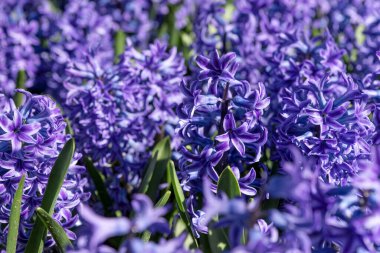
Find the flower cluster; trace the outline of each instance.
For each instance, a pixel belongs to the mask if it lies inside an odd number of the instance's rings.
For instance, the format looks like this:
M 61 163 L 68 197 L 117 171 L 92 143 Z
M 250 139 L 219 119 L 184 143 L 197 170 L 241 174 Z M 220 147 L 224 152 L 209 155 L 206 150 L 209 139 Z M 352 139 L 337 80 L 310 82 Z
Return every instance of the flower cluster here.
M 37 0 L 1 0 L 0 8 L 0 252 L 12 249 L 10 218 L 19 181 L 25 174 L 26 180 L 22 198 L 17 252 L 35 253 L 24 247 L 34 241 L 31 231 L 37 219 L 50 219 L 37 216 L 53 165 L 67 140 L 74 135 L 80 153 L 75 153 L 52 215 L 72 242 L 71 246 L 55 223 L 43 223 L 50 232 L 45 242 L 45 251 L 134 253 L 159 252 L 300 252 L 313 253 L 340 252 L 380 252 L 380 11 L 380 1 L 368 0 L 70 0 L 57 1 Z M 47 93 L 56 99 L 57 103 L 41 93 Z
M 20 91 L 25 97 L 25 101 L 18 109 L 11 98 L 3 103 L 9 103 L 2 108 L 0 116 L 0 190 L 1 196 L 0 200 L 1 206 L 0 213 L 1 227 L 0 245 L 5 245 L 8 232 L 8 225 L 12 201 L 19 182 L 22 176 L 25 175 L 25 182 L 22 199 L 21 208 L 19 244 L 17 249 L 18 253 L 23 251 L 34 223 L 33 216 L 35 209 L 41 205 L 42 197 L 45 191 L 50 171 L 63 145 L 70 138 L 65 132 L 66 125 L 59 109 L 49 97 L 41 96 L 35 96 L 25 91 Z M 76 165 L 76 161 L 81 158 L 77 152 L 72 162 L 55 206 L 54 218 L 65 228 L 69 238 L 76 239 L 75 234 L 69 230 L 76 225 L 79 217 L 72 212 L 80 202 L 88 199 L 89 195 L 82 189 L 87 182 L 82 176 L 84 168 Z M 50 235 L 45 247 L 49 247 L 55 244 Z
M 70 0 L 65 6 L 65 10 L 60 14 L 52 13 L 46 16 L 47 20 L 47 27 L 48 31 L 46 37 L 49 51 L 42 55 L 43 65 L 47 68 L 45 78 L 42 82 L 46 82 L 49 90 L 53 93 L 56 98 L 64 101 L 66 93 L 63 87 L 64 77 L 65 71 L 70 61 L 82 58 L 88 49 L 96 49 L 103 53 L 97 55 L 99 61 L 108 61 L 113 59 L 112 34 L 115 30 L 115 25 L 111 17 L 107 15 L 101 15 L 98 10 L 95 3 L 87 0 L 79 1 Z
M 109 186 L 116 203 L 121 205 L 126 203 L 126 192 L 120 189 L 120 184 L 128 184 L 131 188 L 139 185 L 141 174 L 150 154 L 155 138 L 166 132 L 174 132 L 173 127 L 178 121 L 173 109 L 180 99 L 179 83 L 185 71 L 183 60 L 174 48 L 167 52 L 166 45 L 156 41 L 149 49 L 142 52 L 137 51 L 129 44 L 119 63 L 103 65 L 91 53 L 84 60 L 71 62 L 68 72 L 68 79 L 65 83 L 68 93 L 66 103 L 66 107 L 80 150 L 93 161 L 109 181 Z
M 361 163 L 361 172 L 354 177 L 351 186 L 334 186 L 320 180 L 319 173 L 320 167 L 314 159 L 307 159 L 293 148 L 293 162 L 284 162 L 283 167 L 285 175 L 274 179 L 270 187 L 272 196 L 288 199 L 283 211 L 272 210 L 271 219 L 276 227 L 282 231 L 281 239 L 271 245 L 281 243 L 283 248 L 311 252 L 311 247 L 318 252 L 324 252 L 328 250 L 337 250 L 341 252 L 376 252 L 379 242 L 377 238 L 379 231 L 378 219 L 380 203 L 377 195 L 379 190 L 379 151 L 377 146 L 372 149 L 372 159 Z
M 0 74 L 0 92 L 8 94 L 13 94 L 16 87 L 16 82 L 21 78 L 20 75 L 26 75 L 28 79 L 21 84 L 27 87 L 32 87 L 38 69 L 39 67 L 40 59 L 36 52 L 36 48 L 39 44 L 39 40 L 37 34 L 40 28 L 38 23 L 30 18 L 38 12 L 36 7 L 40 3 L 33 3 L 33 1 L 19 1 L 21 2 L 6 0 L 0 3 Z
M 261 122 L 263 111 L 269 104 L 269 100 L 266 96 L 263 84 L 259 84 L 256 90 L 247 81 L 234 79 L 235 74 L 238 68 L 238 64 L 235 60 L 235 54 L 229 53 L 219 57 L 218 51 L 214 51 L 210 59 L 199 55 L 196 60 L 200 70 L 195 78 L 186 82 L 182 82 L 181 88 L 185 96 L 184 101 L 178 108 L 178 114 L 181 119 L 179 125 L 178 132 L 183 141 L 180 150 L 182 156 L 179 161 L 182 177 L 188 190 L 196 191 L 200 189 L 203 176 L 208 175 L 213 181 L 218 182 L 218 173 L 228 165 L 235 167 L 241 173 L 248 171 L 250 165 L 260 159 L 262 146 L 267 141 L 267 131 Z
M 292 143 L 298 146 L 303 153 L 312 157 L 317 157 L 326 181 L 345 184 L 347 180 L 359 171 L 360 167 L 359 160 L 369 158 L 373 135 L 375 130 L 375 126 L 370 119 L 371 110 L 366 103 L 366 97 L 358 88 L 352 79 L 344 74 L 339 77 L 328 75 L 317 81 L 309 81 L 309 83 L 286 91 L 283 95 L 283 108 L 281 112 L 281 117 L 278 128 L 278 149 L 282 150 Z

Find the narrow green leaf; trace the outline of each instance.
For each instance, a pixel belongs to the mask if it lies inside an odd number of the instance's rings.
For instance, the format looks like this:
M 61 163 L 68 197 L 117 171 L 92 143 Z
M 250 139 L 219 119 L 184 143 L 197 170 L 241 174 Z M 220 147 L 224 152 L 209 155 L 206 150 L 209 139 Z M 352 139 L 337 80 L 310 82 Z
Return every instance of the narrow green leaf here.
M 159 186 L 165 173 L 167 169 L 167 166 L 172 155 L 171 150 L 170 141 L 169 137 L 166 137 L 156 144 L 156 145 L 153 150 L 152 154 L 158 153 L 157 154 L 157 160 L 155 168 L 151 179 L 149 183 L 148 189 L 146 193 L 154 202 L 156 199 L 156 197 L 159 192 Z
M 120 30 L 116 32 L 114 39 L 114 59 L 115 63 L 118 63 L 120 59 L 119 60 L 119 56 L 123 54 L 125 50 L 126 39 L 126 35 L 124 31 Z
M 171 195 L 171 191 L 169 190 L 168 189 L 165 193 L 159 200 L 156 204 L 155 207 L 161 207 L 165 205 L 168 201 Z M 142 236 L 142 240 L 146 242 L 149 241 L 151 234 L 151 232 L 147 230 L 147 231 L 144 232 Z
M 225 168 L 220 176 L 217 187 L 217 191 L 220 192 L 222 191 L 226 193 L 229 198 L 233 198 L 236 197 L 241 196 L 241 193 L 239 185 L 237 180 L 233 172 L 229 166 Z
M 56 201 L 64 180 L 72 158 L 74 153 L 75 148 L 75 144 L 74 139 L 70 139 L 64 146 L 57 159 L 55 162 L 49 177 L 48 183 L 42 200 L 41 207 L 43 209 L 49 214 L 52 215 Z M 46 228 L 38 218 L 36 221 L 33 228 L 24 253 L 37 253 L 42 252 L 45 239 L 46 235 Z
M 83 157 L 83 161 L 88 172 L 95 186 L 97 195 L 103 206 L 106 216 L 112 216 L 112 213 L 111 208 L 113 204 L 113 202 L 109 194 L 105 185 L 104 178 L 101 173 L 100 171 L 95 168 L 93 162 L 87 157 Z
M 20 70 L 17 75 L 16 86 L 16 88 L 21 89 L 25 89 L 25 85 L 26 81 L 27 78 L 26 73 L 24 70 Z M 16 92 L 15 97 L 14 95 L 14 100 L 16 107 L 19 107 L 22 103 L 23 98 L 23 94 Z
M 71 243 L 65 231 L 60 225 L 60 224 L 53 219 L 46 211 L 39 207 L 36 210 L 37 217 L 38 217 L 45 227 L 50 232 L 56 243 L 58 247 L 58 250 L 63 253 L 68 246 L 71 246 Z
M 157 163 L 157 159 L 158 153 L 156 152 L 154 153 L 153 153 L 151 158 L 149 161 L 147 169 L 146 169 L 144 177 L 142 181 L 138 192 L 141 193 L 146 193 L 149 187 L 149 184 L 151 180 Z
M 189 234 L 191 234 L 196 247 L 200 247 L 199 246 L 198 242 L 193 233 L 191 227 L 190 219 L 188 215 L 185 207 L 186 205 L 185 200 L 186 202 L 185 197 L 179 181 L 178 179 L 173 161 L 170 161 L 168 165 L 168 172 L 171 179 L 172 186 L 178 210 L 181 218 L 184 223 L 185 223 L 188 230 Z
M 7 240 L 6 252 L 11 253 L 17 252 L 16 251 L 17 243 L 19 228 L 20 214 L 21 210 L 21 206 L 23 191 L 25 179 L 25 175 L 23 175 L 20 180 L 18 187 L 15 193 L 11 209 L 11 212 L 9 220 L 9 228 Z

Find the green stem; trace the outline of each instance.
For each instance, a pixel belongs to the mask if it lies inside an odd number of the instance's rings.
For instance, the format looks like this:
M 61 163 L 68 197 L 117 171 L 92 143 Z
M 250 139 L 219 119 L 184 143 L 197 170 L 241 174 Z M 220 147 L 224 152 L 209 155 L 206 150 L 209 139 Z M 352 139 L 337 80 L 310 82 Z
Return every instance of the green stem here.
M 20 70 L 18 73 L 16 83 L 16 88 L 19 89 L 25 89 L 25 85 L 27 78 L 26 73 L 24 70 Z M 19 107 L 22 103 L 23 99 L 23 95 L 21 93 L 17 92 L 14 97 L 14 101 L 17 107 Z
M 114 62 L 117 63 L 120 61 L 120 55 L 122 55 L 123 54 L 125 50 L 126 40 L 126 35 L 124 31 L 120 30 L 116 32 L 114 38 Z

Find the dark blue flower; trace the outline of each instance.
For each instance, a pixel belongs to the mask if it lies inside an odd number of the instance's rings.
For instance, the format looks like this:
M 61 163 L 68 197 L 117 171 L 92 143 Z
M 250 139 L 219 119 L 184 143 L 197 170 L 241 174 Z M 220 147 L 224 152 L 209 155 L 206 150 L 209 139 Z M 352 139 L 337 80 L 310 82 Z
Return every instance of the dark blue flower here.
M 216 136 L 215 139 L 220 142 L 223 143 L 223 142 L 228 143 L 228 147 L 234 146 L 241 156 L 244 156 L 245 152 L 245 147 L 244 143 L 251 143 L 256 142 L 261 138 L 260 134 L 253 134 L 248 132 L 248 123 L 244 122 L 241 126 L 237 127 L 236 128 L 236 124 L 233 114 L 227 114 L 224 119 L 223 126 L 225 133 L 221 135 Z

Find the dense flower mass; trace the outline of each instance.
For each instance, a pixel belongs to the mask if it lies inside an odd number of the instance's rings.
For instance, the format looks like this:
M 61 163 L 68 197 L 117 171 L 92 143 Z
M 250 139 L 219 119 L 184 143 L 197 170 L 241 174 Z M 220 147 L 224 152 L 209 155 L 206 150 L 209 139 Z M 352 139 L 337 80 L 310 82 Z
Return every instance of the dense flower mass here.
M 195 190 L 201 186 L 203 176 L 208 175 L 213 181 L 218 182 L 218 173 L 228 165 L 234 166 L 241 173 L 249 169 L 250 164 L 258 161 L 261 156 L 261 149 L 267 138 L 267 131 L 260 119 L 265 108 L 269 105 L 269 100 L 266 96 L 264 86 L 260 83 L 256 89 L 246 81 L 234 79 L 238 66 L 233 52 L 220 56 L 215 50 L 209 59 L 199 55 L 196 60 L 200 70 L 195 78 L 181 84 L 182 91 L 185 96 L 184 101 L 178 108 L 178 114 L 181 118 L 178 133 L 184 139 L 180 149 L 183 156 L 179 160 L 183 180 L 189 190 Z
M 335 182 L 345 184 L 347 180 L 360 170 L 360 160 L 369 158 L 374 131 L 375 127 L 370 118 L 371 111 L 366 102 L 366 97 L 350 77 L 343 74 L 339 76 L 332 76 L 328 74 L 320 80 L 315 81 L 311 81 L 306 85 L 300 86 L 291 90 L 286 90 L 283 95 L 283 109 L 281 112 L 280 124 L 278 130 L 279 134 L 278 145 L 279 149 L 285 148 L 292 143 L 296 144 L 307 156 L 318 157 L 325 180 L 331 182 Z
M 361 163 L 361 172 L 354 177 L 351 186 L 336 187 L 319 179 L 318 174 L 321 166 L 316 163 L 314 159 L 306 159 L 293 148 L 293 162 L 283 164 L 284 176 L 274 179 L 271 191 L 275 197 L 287 198 L 289 202 L 285 207 L 283 212 L 272 210 L 272 219 L 275 225 L 283 231 L 281 243 L 283 247 L 304 252 L 311 252 L 311 247 L 318 252 L 324 252 L 339 249 L 340 252 L 377 252 L 379 229 L 378 217 L 379 213 L 379 200 L 378 196 L 379 186 L 379 153 L 378 146 L 372 148 L 371 159 Z
M 126 194 L 119 186 L 123 181 L 132 187 L 138 186 L 145 164 L 149 157 L 155 138 L 167 132 L 173 132 L 173 127 L 177 123 L 177 118 L 173 110 L 175 105 L 179 103 L 181 98 L 178 85 L 185 70 L 183 60 L 174 48 L 167 52 L 165 45 L 158 41 L 142 52 L 137 51 L 129 43 L 118 64 L 109 63 L 105 65 L 97 61 L 96 55 L 90 54 L 81 61 L 72 62 L 68 71 L 68 80 L 64 83 L 68 91 L 66 106 L 72 126 L 80 149 L 84 155 L 88 156 L 109 180 L 110 190 L 115 194 L 116 202 L 121 205 L 127 202 Z
M 145 253 L 151 252 L 238 253 L 254 252 L 357 253 L 380 253 L 380 0 L 60 0 L 0 0 L 0 252 Z M 23 189 L 17 191 L 22 175 L 27 178 Z M 73 149 L 73 139 L 77 145 L 77 154 Z M 57 158 L 60 165 L 52 167 Z
M 0 64 L 0 92 L 8 94 L 13 94 L 17 84 L 17 79 L 20 79 L 20 75 L 27 75 L 26 83 L 22 83 L 23 86 L 32 87 L 37 71 L 39 67 L 40 59 L 36 52 L 36 48 L 39 44 L 39 39 L 37 35 L 39 29 L 39 25 L 37 21 L 32 19 L 31 17 L 38 14 L 37 6 L 41 5 L 39 0 L 34 3 L 31 1 L 14 1 L 6 0 L 0 2 L 0 55 L 1 59 Z
M 185 239 L 185 234 L 171 240 L 160 240 L 159 244 L 151 243 L 147 243 L 133 235 L 145 231 L 151 231 L 152 233 L 161 232 L 159 233 L 169 234 L 170 230 L 166 220 L 162 217 L 169 211 L 169 207 L 154 207 L 150 199 L 144 195 L 137 194 L 133 196 L 132 205 L 133 211 L 137 213 L 133 219 L 128 219 L 124 217 L 114 218 L 107 218 L 99 216 L 88 207 L 82 206 L 79 213 L 84 217 L 90 228 L 91 233 L 82 238 L 81 242 L 78 249 L 69 250 L 70 253 L 101 252 L 130 252 L 134 253 L 153 252 L 167 252 L 171 253 L 180 252 L 184 253 L 189 252 L 182 246 Z M 129 235 L 126 241 L 123 242 L 118 251 L 101 244 L 106 240 L 113 237 L 124 235 Z
M 20 230 L 18 252 L 23 252 L 33 226 L 33 215 L 36 208 L 41 205 L 41 201 L 46 187 L 49 174 L 56 159 L 63 145 L 70 138 L 65 132 L 66 125 L 59 109 L 51 99 L 45 96 L 35 96 L 25 91 L 19 91 L 25 95 L 25 102 L 17 109 L 12 99 L 3 102 L 0 118 L 0 179 L 1 205 L 0 214 L 1 228 L 0 245 L 5 245 L 9 228 L 8 226 L 11 207 L 14 195 L 21 177 L 25 174 L 25 183 L 21 206 Z M 81 155 L 76 154 L 71 164 L 69 171 L 57 200 L 54 217 L 66 230 L 70 239 L 76 239 L 75 234 L 69 230 L 76 225 L 79 217 L 71 212 L 79 203 L 88 199 L 89 194 L 83 191 L 83 187 L 88 181 L 81 176 L 84 168 L 75 164 Z M 55 243 L 50 236 L 45 246 L 50 247 Z M 5 95 L 0 100 L 5 100 Z

